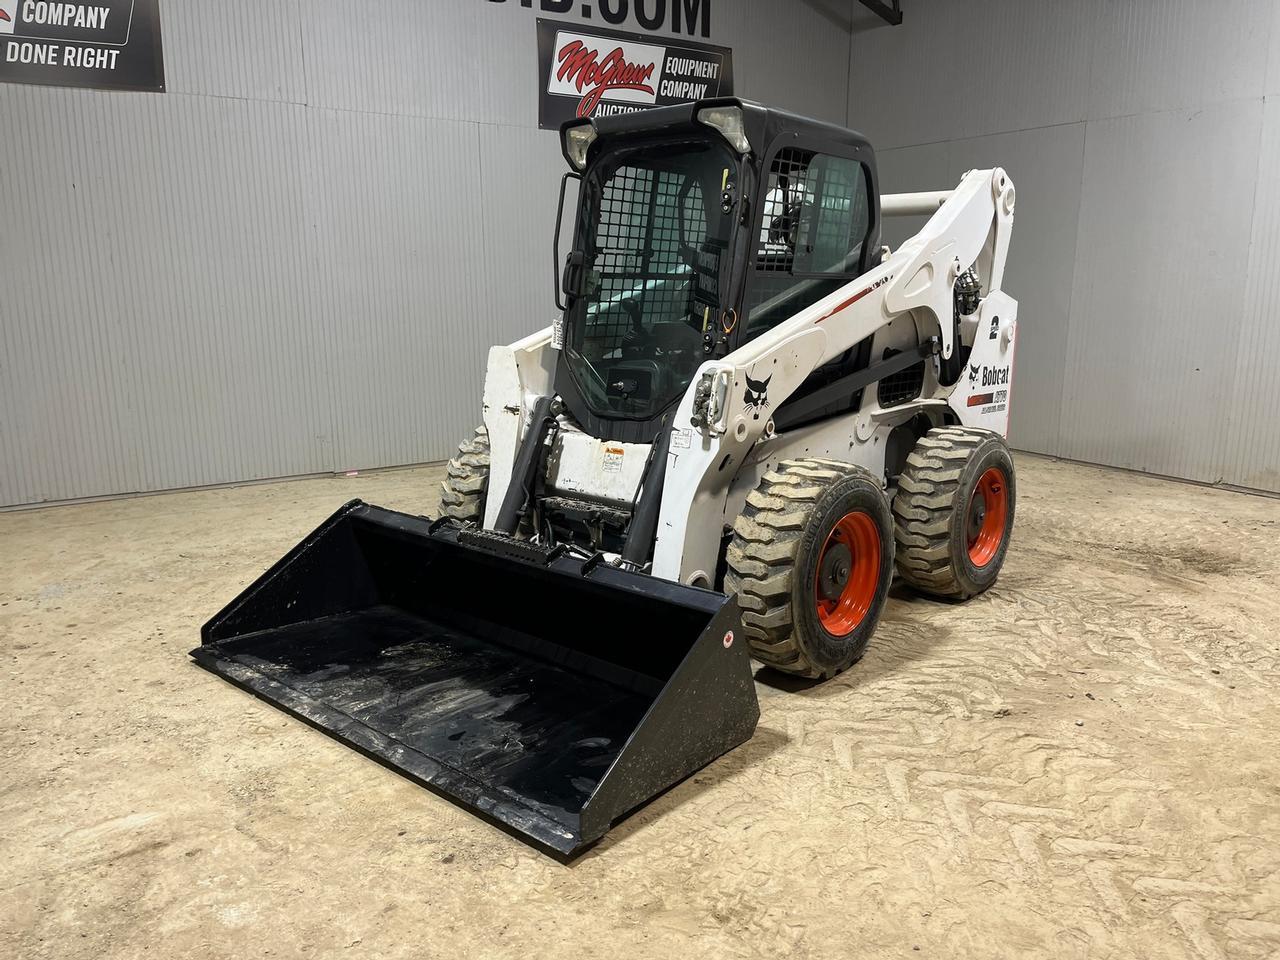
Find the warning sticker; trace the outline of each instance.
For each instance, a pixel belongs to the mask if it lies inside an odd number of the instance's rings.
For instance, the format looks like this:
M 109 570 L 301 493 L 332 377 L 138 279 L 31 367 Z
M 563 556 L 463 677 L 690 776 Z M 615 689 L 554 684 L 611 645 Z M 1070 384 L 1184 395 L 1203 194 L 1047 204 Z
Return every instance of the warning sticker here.
M 618 473 L 622 470 L 625 453 L 624 447 L 616 446 L 605 446 L 603 457 L 603 464 L 602 468 L 605 473 Z
M 691 430 L 686 428 L 674 430 L 672 434 L 671 445 L 673 449 L 688 449 L 691 445 Z

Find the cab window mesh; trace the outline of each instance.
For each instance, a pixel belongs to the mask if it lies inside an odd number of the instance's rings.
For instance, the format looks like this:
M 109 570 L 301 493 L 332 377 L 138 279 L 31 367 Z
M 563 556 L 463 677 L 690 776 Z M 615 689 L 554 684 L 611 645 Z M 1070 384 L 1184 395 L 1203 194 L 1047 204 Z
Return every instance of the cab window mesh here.
M 569 372 L 584 404 L 597 415 L 650 418 L 682 393 L 705 356 L 703 336 L 720 315 L 719 285 L 735 223 L 731 206 L 721 203 L 721 194 L 736 169 L 734 157 L 717 137 L 620 145 L 598 158 L 584 183 L 577 237 L 581 259 L 568 314 L 565 348 Z
M 866 174 L 859 162 L 795 148 L 784 148 L 775 155 L 769 170 L 754 269 L 749 284 L 745 309 L 747 318 L 746 335 L 750 337 L 769 329 L 837 289 L 857 274 L 864 239 L 870 225 Z
M 588 322 L 582 351 L 589 357 L 602 357 L 619 348 L 632 326 L 631 315 L 638 312 L 645 326 L 682 319 L 689 313 L 691 267 L 682 255 L 681 214 L 683 209 L 684 229 L 695 238 L 705 236 L 707 228 L 701 183 L 684 175 L 633 166 L 620 166 L 603 185 L 595 242 L 596 252 L 589 280 Z M 634 306 L 622 303 L 634 300 Z

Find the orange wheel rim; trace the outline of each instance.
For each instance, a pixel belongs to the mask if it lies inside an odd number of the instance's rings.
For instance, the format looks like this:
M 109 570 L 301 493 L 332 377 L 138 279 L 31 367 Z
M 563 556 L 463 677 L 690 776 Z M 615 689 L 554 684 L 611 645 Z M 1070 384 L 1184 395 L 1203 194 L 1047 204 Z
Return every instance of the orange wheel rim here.
M 967 541 L 969 558 L 975 566 L 982 567 L 991 562 L 997 553 L 1003 541 L 1008 514 L 1008 495 L 1007 482 L 1004 472 L 996 467 L 991 467 L 981 475 L 970 499 L 967 514 Z
M 819 557 L 815 591 L 816 608 L 821 625 L 831 635 L 842 638 L 851 634 L 865 618 L 875 598 L 880 578 L 881 550 L 879 529 L 873 518 L 865 511 L 850 512 L 840 519 L 827 537 Z

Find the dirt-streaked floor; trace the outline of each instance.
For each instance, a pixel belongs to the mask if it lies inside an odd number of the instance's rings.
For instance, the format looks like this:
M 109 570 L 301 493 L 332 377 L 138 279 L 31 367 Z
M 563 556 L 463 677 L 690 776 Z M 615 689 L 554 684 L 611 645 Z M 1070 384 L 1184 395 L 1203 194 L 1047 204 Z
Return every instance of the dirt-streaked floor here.
M 1280 502 L 1022 456 L 1016 540 L 997 588 L 964 606 L 943 605 L 896 591 L 868 658 L 836 681 L 796 692 L 758 683 L 764 713 L 755 739 L 633 816 L 571 868 L 551 860 L 194 666 L 186 657 L 204 620 L 341 502 L 352 497 L 421 512 L 435 506 L 432 468 L 0 514 L 0 956 L 20 958 L 217 957 L 729 957 L 1280 957 Z

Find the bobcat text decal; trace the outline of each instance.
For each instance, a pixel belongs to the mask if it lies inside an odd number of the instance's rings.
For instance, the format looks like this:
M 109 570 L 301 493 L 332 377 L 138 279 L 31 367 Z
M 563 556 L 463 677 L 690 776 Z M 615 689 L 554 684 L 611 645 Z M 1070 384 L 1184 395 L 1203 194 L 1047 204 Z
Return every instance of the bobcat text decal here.
M 968 368 L 969 383 L 971 388 L 979 385 L 980 378 L 982 387 L 1007 387 L 1010 381 L 1011 369 L 1008 365 L 997 367 L 970 364 Z M 980 412 L 987 413 L 1002 411 L 1006 408 L 1008 389 L 1001 389 L 996 391 L 970 395 L 966 402 L 968 407 L 989 407 Z
M 982 386 L 988 386 L 1007 385 L 1009 381 L 1010 368 L 1007 365 L 1002 367 L 982 367 Z

